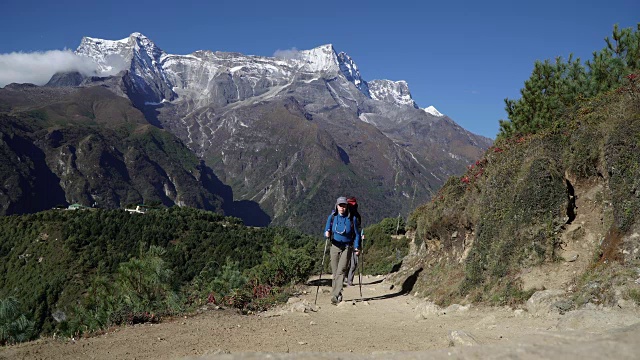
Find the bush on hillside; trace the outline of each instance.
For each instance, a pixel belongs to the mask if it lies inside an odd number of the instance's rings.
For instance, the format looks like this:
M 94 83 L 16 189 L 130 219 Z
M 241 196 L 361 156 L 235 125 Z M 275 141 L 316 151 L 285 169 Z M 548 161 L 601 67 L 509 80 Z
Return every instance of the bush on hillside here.
M 396 265 L 400 264 L 408 252 L 408 239 L 404 237 L 397 239 L 393 239 L 391 234 L 395 234 L 397 219 L 393 218 L 388 218 L 393 221 L 393 226 L 390 226 L 392 221 L 383 221 L 365 228 L 364 252 L 361 258 L 361 262 L 364 258 L 364 273 L 373 275 L 388 274 Z
M 34 334 L 62 333 L 71 335 L 94 331 L 113 324 L 149 321 L 157 321 L 160 316 L 207 303 L 212 292 L 219 298 L 230 295 L 240 289 L 253 297 L 252 291 L 243 273 L 270 258 L 262 253 L 272 250 L 275 239 L 289 250 L 283 253 L 306 254 L 301 260 L 287 258 L 286 263 L 295 270 L 286 270 L 288 280 L 302 278 L 309 265 L 308 255 L 318 240 L 294 230 L 280 227 L 260 228 L 248 228 L 236 219 L 201 210 L 175 207 L 141 214 L 130 214 L 121 210 L 107 210 L 75 211 L 53 210 L 28 215 L 0 217 L 0 297 L 13 296 L 22 300 L 25 308 L 34 315 Z
M 30 340 L 33 334 L 34 326 L 34 322 L 28 319 L 25 315 L 20 312 L 19 304 L 18 300 L 12 297 L 9 297 L 4 299 L 0 299 L 0 346 L 22 342 Z

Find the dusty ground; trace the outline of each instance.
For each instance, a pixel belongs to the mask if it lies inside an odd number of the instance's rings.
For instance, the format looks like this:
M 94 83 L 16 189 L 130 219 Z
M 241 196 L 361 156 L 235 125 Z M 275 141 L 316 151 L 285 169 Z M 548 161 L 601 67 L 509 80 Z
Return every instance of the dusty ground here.
M 450 354 L 460 358 L 512 357 L 521 358 L 550 357 L 554 354 L 571 357 L 589 358 L 595 352 L 589 348 L 601 343 L 598 348 L 619 359 L 640 352 L 640 324 L 630 328 L 623 327 L 640 322 L 637 310 L 594 310 L 590 312 L 560 315 L 554 312 L 535 317 L 525 311 L 502 308 L 475 308 L 452 310 L 444 314 L 441 309 L 428 314 L 420 310 L 425 308 L 426 301 L 405 295 L 400 295 L 380 278 L 364 278 L 362 289 L 364 301 L 360 301 L 359 286 L 345 289 L 345 301 L 337 306 L 330 305 L 327 285 L 321 287 L 317 306 L 313 306 L 316 287 L 306 287 L 307 294 L 302 294 L 283 307 L 263 314 L 242 316 L 231 310 L 210 310 L 193 317 L 172 319 L 161 324 L 124 327 L 96 337 L 74 340 L 46 339 L 1 349 L 0 359 L 140 359 L 213 358 L 264 358 L 266 354 L 255 352 L 268 352 L 272 358 L 397 358 L 446 357 Z M 610 340 L 612 329 L 623 329 L 621 333 Z
M 178 358 L 235 359 L 336 359 L 419 359 L 487 359 L 638 359 L 640 352 L 640 310 L 631 303 L 613 308 L 601 308 L 568 312 L 563 315 L 548 310 L 553 298 L 536 297 L 538 303 L 528 304 L 527 309 L 464 307 L 452 307 L 445 310 L 410 295 L 402 295 L 381 277 L 363 277 L 362 301 L 358 285 L 345 289 L 345 301 L 337 306 L 329 305 L 329 283 L 325 274 L 315 306 L 316 286 L 301 288 L 302 293 L 282 307 L 262 314 L 243 316 L 232 310 L 208 310 L 191 317 L 172 319 L 157 325 L 142 325 L 119 328 L 99 336 L 83 339 L 45 339 L 0 349 L 0 359 L 174 359 Z M 566 260 L 524 270 L 521 275 L 526 288 L 548 289 L 561 292 L 568 289 L 577 275 L 585 269 L 594 247 L 602 237 L 602 209 L 597 206 L 596 196 L 601 189 L 598 184 L 577 188 L 577 218 L 563 232 L 564 249 L 559 254 Z

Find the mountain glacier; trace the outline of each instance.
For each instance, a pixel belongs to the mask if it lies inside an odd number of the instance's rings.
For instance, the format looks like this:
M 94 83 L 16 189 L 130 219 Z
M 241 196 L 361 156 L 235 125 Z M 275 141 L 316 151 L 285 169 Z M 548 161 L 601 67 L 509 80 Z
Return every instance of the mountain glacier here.
M 374 80 L 369 83 L 362 78 L 356 64 L 350 56 L 343 52 L 337 53 L 331 44 L 323 45 L 310 50 L 297 51 L 293 56 L 286 58 L 264 57 L 222 52 L 198 51 L 188 55 L 179 55 L 167 54 L 141 33 L 133 33 L 127 38 L 119 40 L 108 40 L 84 37 L 76 51 L 77 55 L 90 58 L 98 64 L 98 70 L 104 74 L 112 74 L 115 69 L 123 68 L 122 64 L 130 64 L 128 69 L 135 76 L 137 88 L 145 93 L 150 103 L 157 103 L 184 98 L 197 104 L 205 104 L 212 100 L 212 83 L 224 81 L 224 78 L 232 78 L 233 85 L 225 90 L 224 99 L 228 102 L 240 101 L 262 95 L 268 92 L 273 95 L 278 92 L 269 89 L 281 89 L 293 81 L 298 80 L 309 82 L 320 77 L 336 76 L 340 73 L 350 82 L 367 98 L 417 108 L 405 81 Z
M 232 187 L 234 202 L 254 202 L 269 215 L 272 223 L 303 227 L 323 221 L 326 204 L 339 195 L 352 194 L 367 198 L 365 213 L 372 221 L 410 211 L 414 207 L 431 198 L 449 176 L 460 173 L 491 144 L 491 140 L 470 133 L 432 107 L 420 109 L 413 99 L 406 81 L 374 80 L 366 82 L 352 57 L 328 44 L 308 50 L 292 51 L 277 57 L 254 56 L 230 52 L 202 50 L 185 55 L 167 54 L 141 33 L 134 33 L 124 40 L 107 40 L 84 37 L 75 53 L 95 61 L 103 75 L 122 70 L 115 76 L 86 79 L 82 86 L 103 85 L 120 95 L 128 97 L 150 122 L 175 134 L 226 184 Z

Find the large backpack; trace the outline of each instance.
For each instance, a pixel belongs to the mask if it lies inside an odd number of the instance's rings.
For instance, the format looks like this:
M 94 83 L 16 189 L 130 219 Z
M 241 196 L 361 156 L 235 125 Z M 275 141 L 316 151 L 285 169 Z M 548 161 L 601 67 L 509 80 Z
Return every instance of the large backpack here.
M 348 212 L 350 217 L 355 217 L 360 228 L 362 228 L 362 225 L 361 216 L 358 211 L 358 206 L 356 197 L 351 196 L 347 198 Z

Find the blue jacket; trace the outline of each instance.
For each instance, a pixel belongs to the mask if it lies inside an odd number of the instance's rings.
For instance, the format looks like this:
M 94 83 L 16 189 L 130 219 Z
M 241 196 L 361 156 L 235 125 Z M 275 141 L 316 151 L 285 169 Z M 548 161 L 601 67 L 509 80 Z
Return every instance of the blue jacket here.
M 354 242 L 354 248 L 360 249 L 361 236 L 358 230 L 359 226 L 355 217 L 349 217 L 346 215 L 335 214 L 331 213 L 327 219 L 325 227 L 325 232 L 330 231 L 333 239 L 338 242 L 345 243 L 349 243 Z M 353 220 L 353 227 L 351 223 Z

